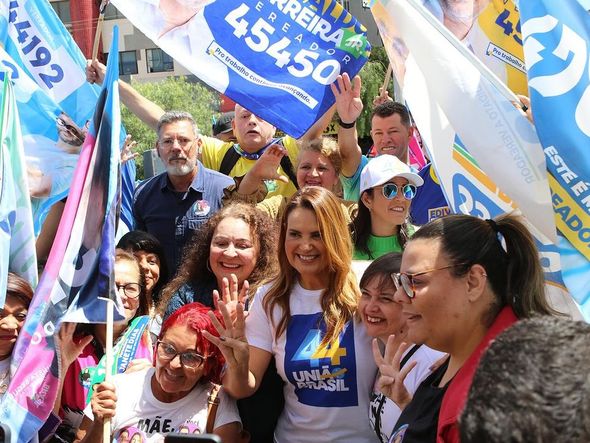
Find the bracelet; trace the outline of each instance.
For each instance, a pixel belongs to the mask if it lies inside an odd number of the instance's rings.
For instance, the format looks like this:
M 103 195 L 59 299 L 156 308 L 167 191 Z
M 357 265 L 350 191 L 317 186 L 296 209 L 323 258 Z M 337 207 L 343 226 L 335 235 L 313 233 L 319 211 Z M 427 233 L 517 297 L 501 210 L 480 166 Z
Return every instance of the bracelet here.
M 347 123 L 343 122 L 339 117 L 338 122 L 338 123 L 341 128 L 348 129 L 354 128 L 356 124 L 356 120 L 351 123 Z

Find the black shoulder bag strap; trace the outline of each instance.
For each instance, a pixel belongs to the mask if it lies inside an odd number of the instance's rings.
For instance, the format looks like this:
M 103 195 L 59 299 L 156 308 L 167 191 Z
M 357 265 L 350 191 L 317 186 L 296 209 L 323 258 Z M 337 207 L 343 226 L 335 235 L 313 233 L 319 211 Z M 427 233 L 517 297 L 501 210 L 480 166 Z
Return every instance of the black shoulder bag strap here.
M 219 172 L 229 176 L 229 174 L 240 158 L 240 154 L 236 151 L 232 145 L 225 154 L 220 165 Z

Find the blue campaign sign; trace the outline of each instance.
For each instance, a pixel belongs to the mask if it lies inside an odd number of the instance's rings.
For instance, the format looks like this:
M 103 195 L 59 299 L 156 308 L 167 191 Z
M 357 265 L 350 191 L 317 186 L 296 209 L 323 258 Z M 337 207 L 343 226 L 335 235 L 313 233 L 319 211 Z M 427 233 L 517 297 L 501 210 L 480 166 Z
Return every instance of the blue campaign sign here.
M 564 235 L 586 258 L 590 259 L 590 207 L 590 154 L 587 149 L 590 144 L 590 52 L 588 45 L 590 38 L 590 16 L 576 0 L 565 0 L 558 2 L 544 1 L 520 1 L 526 65 L 528 70 L 531 99 L 536 129 L 545 152 L 547 161 L 557 226 Z
M 367 59 L 369 46 L 362 26 L 335 1 L 318 2 L 317 7 L 308 2 L 288 1 L 252 1 L 218 0 L 205 8 L 206 21 L 217 23 L 212 29 L 214 39 L 209 48 L 211 55 L 228 67 L 230 88 L 225 93 L 231 98 L 297 138 L 335 102 L 329 87 L 339 73 L 347 72 L 352 76 L 358 72 Z
M 175 21 L 166 13 L 167 1 L 139 0 L 133 1 L 113 0 L 113 4 L 137 27 L 165 51 L 208 84 L 290 135 L 299 137 L 332 106 L 334 98 L 329 86 L 339 74 L 346 72 L 353 77 L 366 62 L 370 49 L 366 36 L 366 29 L 335 0 L 317 0 L 312 2 L 303 0 L 221 0 L 194 2 L 185 7 L 187 14 Z

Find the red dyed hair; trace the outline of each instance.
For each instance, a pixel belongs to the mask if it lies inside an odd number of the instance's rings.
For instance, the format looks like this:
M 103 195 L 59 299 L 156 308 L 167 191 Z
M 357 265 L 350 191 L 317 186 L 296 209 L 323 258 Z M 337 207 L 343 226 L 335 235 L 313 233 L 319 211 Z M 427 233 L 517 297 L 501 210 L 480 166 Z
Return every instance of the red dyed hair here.
M 196 350 L 206 358 L 204 363 L 202 381 L 207 382 L 220 383 L 222 369 L 225 362 L 224 358 L 219 348 L 207 340 L 202 334 L 204 330 L 217 337 L 220 336 L 207 314 L 212 309 L 198 302 L 194 302 L 183 306 L 170 315 L 163 324 L 158 339 L 162 340 L 167 330 L 176 326 L 184 326 L 195 331 L 197 338 L 195 345 Z M 217 318 L 223 325 L 223 320 L 218 312 L 214 311 Z

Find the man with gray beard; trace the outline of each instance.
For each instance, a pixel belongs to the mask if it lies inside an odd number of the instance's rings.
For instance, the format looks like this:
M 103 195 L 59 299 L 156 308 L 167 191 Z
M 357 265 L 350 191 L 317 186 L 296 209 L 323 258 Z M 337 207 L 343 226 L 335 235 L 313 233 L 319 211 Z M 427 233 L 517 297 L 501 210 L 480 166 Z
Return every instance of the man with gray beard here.
M 183 247 L 190 239 L 194 231 L 199 229 L 211 216 L 221 208 L 224 189 L 234 182 L 228 176 L 204 167 L 197 158 L 200 142 L 197 125 L 190 113 L 178 111 L 169 111 L 162 115 L 157 126 L 157 152 L 167 171 L 142 182 L 135 190 L 133 211 L 137 229 L 144 230 L 159 239 L 163 247 L 168 268 L 173 276 L 181 260 Z

